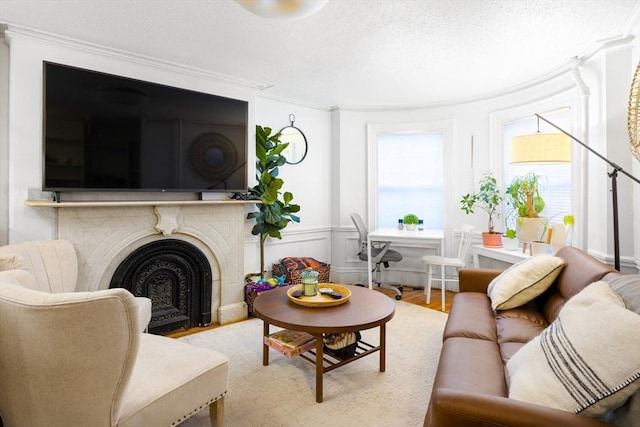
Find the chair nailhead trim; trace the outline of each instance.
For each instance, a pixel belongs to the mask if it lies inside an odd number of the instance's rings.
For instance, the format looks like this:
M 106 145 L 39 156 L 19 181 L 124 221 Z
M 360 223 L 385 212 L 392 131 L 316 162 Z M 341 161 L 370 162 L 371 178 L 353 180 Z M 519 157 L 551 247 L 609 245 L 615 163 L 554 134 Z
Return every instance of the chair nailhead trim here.
M 211 399 L 207 402 L 203 404 L 178 420 L 173 422 L 170 426 L 170 427 L 174 427 L 181 423 L 195 414 L 213 403 L 226 395 L 227 391 L 225 391 L 218 396 Z

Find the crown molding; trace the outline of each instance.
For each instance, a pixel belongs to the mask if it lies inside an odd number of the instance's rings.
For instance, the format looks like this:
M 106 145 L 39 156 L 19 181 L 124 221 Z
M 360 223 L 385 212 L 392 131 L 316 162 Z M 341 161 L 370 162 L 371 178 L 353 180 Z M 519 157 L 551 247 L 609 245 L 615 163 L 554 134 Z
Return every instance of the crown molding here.
M 4 34 L 4 38 L 7 44 L 11 45 L 13 39 L 22 39 L 35 41 L 59 47 L 101 56 L 153 68 L 207 80 L 214 81 L 244 88 L 260 91 L 271 85 L 238 78 L 231 76 L 181 64 L 127 51 L 54 34 L 14 24 L 0 22 L 0 34 Z

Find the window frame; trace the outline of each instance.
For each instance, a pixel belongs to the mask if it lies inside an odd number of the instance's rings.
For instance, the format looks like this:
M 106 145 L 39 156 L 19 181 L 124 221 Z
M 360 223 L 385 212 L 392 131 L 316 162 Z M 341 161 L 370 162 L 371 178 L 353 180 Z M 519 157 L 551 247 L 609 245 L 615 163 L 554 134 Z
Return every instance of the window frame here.
M 570 108 L 572 127 L 565 130 L 573 135 L 580 135 L 581 113 L 579 109 L 574 90 L 568 90 L 564 92 L 528 103 L 506 109 L 495 111 L 489 114 L 489 132 L 491 144 L 489 146 L 489 169 L 493 171 L 501 188 L 505 189 L 508 184 L 504 182 L 504 172 L 505 153 L 503 149 L 503 127 L 512 122 L 534 116 L 535 112 L 545 117 L 545 111 L 553 111 L 563 108 Z M 581 201 L 581 195 L 582 183 L 587 179 L 586 170 L 582 165 L 582 157 L 579 144 L 571 142 L 571 204 L 576 221 L 580 221 L 580 218 L 585 218 L 584 211 L 586 207 Z M 581 241 L 579 233 L 574 238 L 573 245 L 579 247 Z M 505 213 L 503 208 L 501 215 Z
M 448 226 L 448 211 L 453 202 L 453 198 L 451 189 L 452 169 L 453 120 L 435 120 L 434 121 L 402 123 L 367 124 L 367 131 L 367 224 L 369 231 L 378 228 L 378 214 L 377 210 L 378 202 L 378 173 L 377 169 L 378 161 L 378 136 L 389 135 L 428 133 L 441 132 L 443 136 L 444 183 L 443 188 L 444 193 L 443 208 L 443 218 L 444 231 Z

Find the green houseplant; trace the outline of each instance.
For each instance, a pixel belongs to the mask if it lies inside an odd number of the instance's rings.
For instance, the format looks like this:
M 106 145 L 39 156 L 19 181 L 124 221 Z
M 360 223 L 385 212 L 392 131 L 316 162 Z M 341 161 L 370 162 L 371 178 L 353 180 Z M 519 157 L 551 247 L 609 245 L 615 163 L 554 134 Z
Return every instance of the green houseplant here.
M 537 218 L 539 213 L 544 209 L 545 203 L 540 194 L 546 182 L 546 177 L 537 174 L 533 172 L 530 172 L 525 175 L 514 177 L 512 181 L 506 190 L 507 206 L 515 212 L 518 217 Z
M 286 159 L 282 152 L 290 144 L 279 142 L 280 133 L 271 134 L 272 129 L 268 127 L 262 127 L 256 124 L 256 174 L 257 184 L 248 190 L 251 195 L 260 199 L 257 212 L 249 212 L 246 219 L 255 219 L 255 224 L 251 231 L 252 235 L 260 235 L 260 275 L 264 277 L 264 245 L 267 237 L 282 239 L 281 231 L 291 222 L 299 223 L 300 219 L 295 213 L 299 212 L 300 206 L 292 203 L 293 197 L 291 192 L 281 192 L 284 182 L 279 176 L 279 167 L 286 163 Z
M 539 215 L 545 207 L 545 202 L 541 195 L 543 189 L 546 182 L 546 177 L 539 175 L 532 171 L 524 175 L 514 177 L 510 184 L 506 190 L 506 202 L 508 214 L 516 216 L 516 224 L 518 232 L 518 238 L 522 241 L 535 241 L 545 230 L 544 220 L 539 219 Z
M 416 227 L 419 223 L 419 219 L 417 215 L 411 213 L 407 214 L 403 217 L 403 223 L 407 228 L 407 230 L 415 230 Z
M 479 208 L 488 213 L 488 231 L 482 233 L 483 240 L 483 244 L 488 247 L 502 247 L 501 239 L 502 233 L 494 231 L 494 217 L 499 218 L 499 208 L 503 200 L 503 196 L 497 185 L 497 181 L 491 172 L 486 172 L 479 182 L 480 186 L 478 192 L 465 194 L 461 200 L 461 209 L 467 214 L 474 213 L 474 208 Z

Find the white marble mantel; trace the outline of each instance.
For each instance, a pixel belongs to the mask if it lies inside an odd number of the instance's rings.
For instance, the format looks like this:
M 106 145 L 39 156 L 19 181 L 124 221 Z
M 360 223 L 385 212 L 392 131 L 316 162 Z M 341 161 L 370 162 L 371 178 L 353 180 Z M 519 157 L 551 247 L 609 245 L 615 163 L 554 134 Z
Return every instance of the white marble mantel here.
M 71 241 L 77 250 L 79 261 L 78 290 L 90 290 L 107 289 L 117 267 L 125 258 L 139 247 L 156 240 L 167 238 L 183 240 L 197 246 L 208 258 L 212 271 L 212 314 L 216 312 L 217 318 L 211 320 L 223 324 L 237 321 L 247 317 L 247 309 L 244 300 L 244 256 L 243 249 L 245 213 L 244 205 L 256 202 L 244 201 L 106 201 L 58 202 L 29 199 L 25 203 L 30 207 L 55 209 L 57 214 L 57 238 Z

